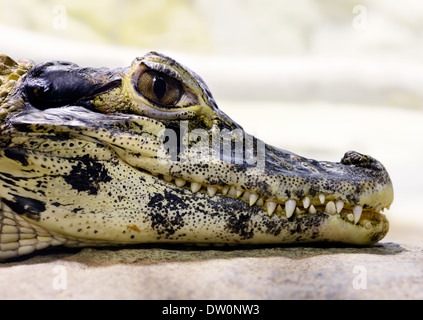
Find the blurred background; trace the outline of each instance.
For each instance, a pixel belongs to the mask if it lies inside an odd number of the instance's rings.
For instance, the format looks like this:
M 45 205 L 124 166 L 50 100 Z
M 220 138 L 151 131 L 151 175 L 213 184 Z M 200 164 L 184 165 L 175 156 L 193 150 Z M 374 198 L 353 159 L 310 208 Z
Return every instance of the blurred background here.
M 365 0 L 361 1 L 313 0 L 213 0 L 90 0 L 0 0 L 0 51 L 16 59 L 31 59 L 37 62 L 48 60 L 68 60 L 84 66 L 102 66 L 115 67 L 128 66 L 134 58 L 154 49 L 169 55 L 201 75 L 208 85 L 221 108 L 249 132 L 271 144 L 317 160 L 339 161 L 347 150 L 354 150 L 374 156 L 386 166 L 394 183 L 395 201 L 387 215 L 392 224 L 388 239 L 411 239 L 421 242 L 423 238 L 423 211 L 418 203 L 423 193 L 423 2 L 416 0 Z

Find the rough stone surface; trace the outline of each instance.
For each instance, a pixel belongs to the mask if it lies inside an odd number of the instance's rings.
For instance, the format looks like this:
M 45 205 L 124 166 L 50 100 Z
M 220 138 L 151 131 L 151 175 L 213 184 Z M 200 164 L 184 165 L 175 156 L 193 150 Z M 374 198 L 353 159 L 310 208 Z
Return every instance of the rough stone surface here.
M 227 247 L 159 246 L 155 245 L 114 248 L 56 249 L 26 259 L 0 264 L 1 299 L 423 299 L 423 246 L 409 243 L 383 242 L 370 247 L 325 247 L 321 246 L 289 247 L 266 246 L 254 247 Z

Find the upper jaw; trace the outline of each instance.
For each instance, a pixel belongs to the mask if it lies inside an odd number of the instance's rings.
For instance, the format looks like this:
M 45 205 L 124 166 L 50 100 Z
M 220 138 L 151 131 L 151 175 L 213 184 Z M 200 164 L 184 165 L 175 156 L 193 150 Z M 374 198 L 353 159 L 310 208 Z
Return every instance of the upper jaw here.
M 237 167 L 231 164 L 222 164 L 222 162 L 210 162 L 201 176 L 192 174 L 193 169 L 176 164 L 172 165 L 160 172 L 167 181 L 181 187 L 190 188 L 194 194 L 201 189 L 211 197 L 217 194 L 237 198 L 250 204 L 260 206 L 271 215 L 275 212 L 289 217 L 294 213 L 308 212 L 313 215 L 319 210 L 331 215 L 343 213 L 350 221 L 357 223 L 364 212 L 368 220 L 379 218 L 373 214 L 378 214 L 390 206 L 393 200 L 393 192 L 392 183 L 387 172 L 380 163 L 373 159 L 376 169 L 363 168 L 358 164 L 345 164 L 350 156 L 369 158 L 356 152 L 347 152 L 340 163 L 319 162 L 300 157 L 286 151 L 266 146 L 266 164 L 263 171 L 247 165 Z M 285 162 L 286 157 L 296 158 L 296 161 Z
M 392 203 L 393 199 L 392 183 L 386 170 L 380 162 L 369 156 L 353 151 L 346 152 L 340 162 L 318 161 L 302 157 L 284 150 L 268 147 L 266 157 L 268 161 L 266 165 L 268 176 L 279 178 L 272 192 L 277 198 L 286 198 L 300 200 L 307 195 L 312 198 L 322 194 L 329 200 L 343 200 L 349 206 L 360 205 L 367 209 L 374 209 L 379 206 L 382 208 L 387 207 Z

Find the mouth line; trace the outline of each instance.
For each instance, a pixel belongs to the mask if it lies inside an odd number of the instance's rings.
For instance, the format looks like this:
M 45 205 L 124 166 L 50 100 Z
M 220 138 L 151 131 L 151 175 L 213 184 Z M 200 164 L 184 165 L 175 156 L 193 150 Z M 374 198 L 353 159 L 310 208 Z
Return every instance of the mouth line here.
M 295 218 L 310 218 L 317 215 L 322 214 L 327 216 L 338 217 L 354 225 L 363 227 L 369 230 L 373 228 L 373 223 L 379 221 L 383 211 L 390 208 L 379 205 L 374 208 L 364 208 L 360 205 L 352 205 L 341 200 L 330 199 L 330 197 L 323 194 L 313 197 L 306 196 L 300 201 L 293 199 L 277 199 L 270 197 L 265 197 L 254 191 L 244 189 L 238 186 L 231 185 L 213 186 L 204 184 L 194 181 L 189 181 L 181 178 L 160 174 L 153 174 L 146 170 L 142 171 L 153 176 L 157 179 L 177 188 L 186 190 L 192 193 L 192 195 L 201 194 L 207 195 L 211 199 L 215 197 L 230 197 L 248 203 L 250 207 L 256 206 L 261 208 L 261 210 L 266 212 L 269 217 L 276 215 L 286 219 Z

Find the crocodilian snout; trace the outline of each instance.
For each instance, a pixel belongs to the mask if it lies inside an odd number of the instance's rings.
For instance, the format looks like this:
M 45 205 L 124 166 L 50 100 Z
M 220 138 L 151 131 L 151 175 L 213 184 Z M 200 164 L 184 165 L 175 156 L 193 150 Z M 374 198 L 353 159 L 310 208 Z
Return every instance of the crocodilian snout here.
M 389 207 L 393 200 L 393 189 L 390 177 L 384 166 L 377 160 L 372 157 L 353 151 L 347 151 L 339 162 L 319 161 L 303 157 L 285 150 L 278 149 L 270 146 L 266 146 L 266 164 L 264 172 L 257 183 L 268 190 L 269 197 L 275 198 L 276 202 L 291 200 L 314 204 L 314 206 L 323 206 L 330 202 L 339 203 L 344 209 L 352 209 L 357 206 L 367 210 L 373 209 L 378 211 Z

